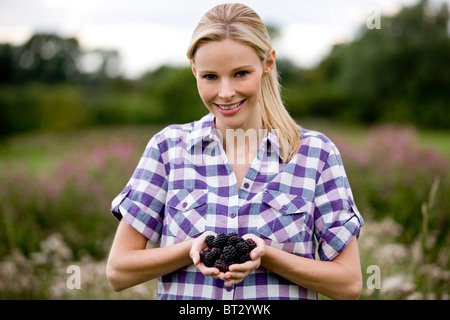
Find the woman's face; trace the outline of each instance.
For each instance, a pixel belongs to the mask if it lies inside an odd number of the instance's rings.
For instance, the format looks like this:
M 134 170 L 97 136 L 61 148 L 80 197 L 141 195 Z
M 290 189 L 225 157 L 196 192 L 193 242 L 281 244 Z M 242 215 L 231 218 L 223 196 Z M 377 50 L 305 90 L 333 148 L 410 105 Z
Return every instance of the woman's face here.
M 223 132 L 227 129 L 235 129 L 240 128 L 246 130 L 250 128 L 257 129 L 262 128 L 262 122 L 259 110 L 261 79 L 271 71 L 270 66 L 263 64 L 252 47 L 233 40 L 227 40 L 220 41 L 210 41 L 200 46 L 197 50 L 195 57 L 195 62 L 191 62 L 192 71 L 196 77 L 199 94 L 205 105 L 216 117 L 216 127 Z

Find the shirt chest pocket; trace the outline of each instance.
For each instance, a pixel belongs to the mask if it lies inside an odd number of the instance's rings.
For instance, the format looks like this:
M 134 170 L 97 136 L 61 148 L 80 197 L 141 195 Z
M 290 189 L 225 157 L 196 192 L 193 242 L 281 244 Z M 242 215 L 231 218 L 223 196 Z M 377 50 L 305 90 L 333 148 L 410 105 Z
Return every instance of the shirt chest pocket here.
M 178 238 L 181 241 L 175 241 L 175 243 L 197 236 L 205 231 L 207 211 L 207 206 L 208 190 L 200 189 L 191 190 L 189 189 L 173 189 L 175 190 L 168 190 L 166 206 L 166 222 L 164 227 L 167 235 Z
M 291 242 L 302 242 L 309 234 L 310 227 L 308 226 L 310 222 L 310 214 L 312 203 L 304 200 L 301 196 L 284 193 L 278 190 L 265 190 L 263 194 L 260 215 L 258 222 L 258 232 L 262 235 L 278 243 Z

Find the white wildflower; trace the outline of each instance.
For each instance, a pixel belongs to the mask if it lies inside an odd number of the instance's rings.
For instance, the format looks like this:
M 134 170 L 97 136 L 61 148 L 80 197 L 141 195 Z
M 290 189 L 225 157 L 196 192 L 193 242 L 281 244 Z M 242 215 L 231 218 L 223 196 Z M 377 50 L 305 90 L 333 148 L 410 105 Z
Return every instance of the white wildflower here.
M 58 257 L 63 260 L 67 260 L 72 258 L 72 251 L 68 248 L 63 239 L 62 235 L 58 233 L 55 233 L 50 236 L 46 239 L 41 242 L 40 244 L 42 253 L 47 255 L 48 256 L 54 254 Z
M 404 245 L 399 244 L 395 243 L 389 243 L 389 244 L 382 246 L 378 251 L 378 256 L 383 262 L 387 264 L 396 263 L 403 261 L 407 256 L 408 252 Z
M 383 279 L 382 283 L 381 292 L 385 294 L 394 295 L 399 295 L 412 292 L 415 288 L 415 284 L 411 282 L 412 281 L 405 276 L 403 275 L 395 275 L 397 276 L 393 276 Z
M 396 223 L 393 219 L 388 217 L 389 218 L 385 218 L 381 221 L 380 222 L 371 224 L 370 227 L 371 228 L 370 232 L 380 239 L 393 238 L 400 236 L 403 230 L 403 228 L 400 224 Z
M 407 296 L 406 299 L 407 300 L 423 300 L 424 296 L 423 298 L 423 293 L 419 292 L 413 292 L 413 293 Z

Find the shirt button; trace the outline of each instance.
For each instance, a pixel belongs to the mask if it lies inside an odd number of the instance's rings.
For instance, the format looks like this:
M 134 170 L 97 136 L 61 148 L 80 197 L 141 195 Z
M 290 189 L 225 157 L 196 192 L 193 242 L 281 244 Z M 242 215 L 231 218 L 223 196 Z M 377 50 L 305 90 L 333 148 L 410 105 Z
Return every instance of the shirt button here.
M 237 216 L 235 212 L 234 212 L 230 214 L 230 217 L 233 219 L 237 217 L 235 216 Z
M 186 208 L 188 205 L 187 201 L 186 203 L 185 201 L 182 205 L 183 208 Z
M 229 292 L 230 292 L 234 289 L 231 287 L 226 287 L 226 291 Z
M 246 182 L 245 184 L 244 182 L 244 188 L 247 189 L 250 187 L 250 184 Z
M 289 208 L 288 207 L 287 205 L 283 205 L 282 208 L 283 211 L 285 211 Z

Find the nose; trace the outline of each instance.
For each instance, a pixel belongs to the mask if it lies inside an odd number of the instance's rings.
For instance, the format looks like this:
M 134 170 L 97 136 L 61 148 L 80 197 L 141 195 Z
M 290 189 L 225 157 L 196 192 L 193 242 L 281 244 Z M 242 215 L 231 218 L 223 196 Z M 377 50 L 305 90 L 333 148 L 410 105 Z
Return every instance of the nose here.
M 231 101 L 235 94 L 235 92 L 234 88 L 230 80 L 226 79 L 222 79 L 221 84 L 219 95 L 219 97 L 225 101 Z

